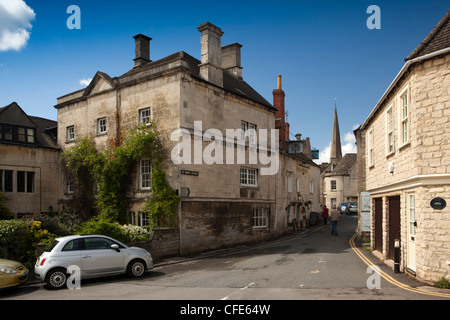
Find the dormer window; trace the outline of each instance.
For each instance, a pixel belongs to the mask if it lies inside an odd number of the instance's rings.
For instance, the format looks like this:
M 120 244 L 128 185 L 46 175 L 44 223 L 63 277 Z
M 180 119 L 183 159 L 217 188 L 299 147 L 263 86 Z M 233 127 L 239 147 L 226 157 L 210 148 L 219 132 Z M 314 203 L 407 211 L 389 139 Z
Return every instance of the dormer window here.
M 33 144 L 35 143 L 35 128 L 30 128 L 12 125 L 0 124 L 0 140 L 5 141 L 24 143 Z

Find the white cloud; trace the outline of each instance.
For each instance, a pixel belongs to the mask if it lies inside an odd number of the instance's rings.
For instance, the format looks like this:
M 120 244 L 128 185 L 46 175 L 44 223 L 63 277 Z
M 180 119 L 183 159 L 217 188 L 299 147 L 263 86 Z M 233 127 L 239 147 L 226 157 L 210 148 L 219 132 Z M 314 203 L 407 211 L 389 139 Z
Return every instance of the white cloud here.
M 88 86 L 92 80 L 92 78 L 84 78 L 86 79 L 82 79 L 79 81 L 80 85 L 84 86 Z
M 23 0 L 0 0 L 0 51 L 6 51 L 13 50 L 18 51 L 25 47 L 30 37 L 30 30 L 32 27 L 31 23 L 36 17 L 34 10 L 27 5 Z
M 356 141 L 353 131 L 344 134 L 343 138 L 341 142 L 341 148 L 343 156 L 344 155 L 348 153 L 355 153 L 357 152 L 357 148 L 355 143 Z M 319 153 L 319 159 L 314 161 L 318 164 L 324 163 L 324 162 L 328 163 L 330 161 L 331 141 L 330 142 L 327 147 L 326 145 Z M 355 129 L 360 126 L 358 124 Z

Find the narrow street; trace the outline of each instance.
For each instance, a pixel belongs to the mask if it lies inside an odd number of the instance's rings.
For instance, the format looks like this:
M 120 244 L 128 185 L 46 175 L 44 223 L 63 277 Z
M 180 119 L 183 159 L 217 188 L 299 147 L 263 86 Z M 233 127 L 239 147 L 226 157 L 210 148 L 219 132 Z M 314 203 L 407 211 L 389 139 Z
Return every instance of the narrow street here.
M 83 281 L 81 289 L 52 291 L 47 289 L 42 282 L 0 291 L 0 300 L 187 300 L 354 300 L 423 300 L 450 299 L 450 292 L 424 286 L 403 274 L 396 274 L 374 258 L 371 254 L 351 245 L 357 221 L 357 216 L 342 216 L 338 226 L 339 236 L 331 236 L 331 225 L 320 226 L 316 229 L 292 234 L 273 241 L 243 246 L 211 252 L 188 259 L 169 259 L 161 262 L 142 279 L 134 280 L 122 276 Z M 368 264 L 362 259 L 369 259 L 381 269 L 382 277 L 368 269 Z M 369 277 L 376 280 L 370 282 L 378 287 L 371 289 L 367 286 Z

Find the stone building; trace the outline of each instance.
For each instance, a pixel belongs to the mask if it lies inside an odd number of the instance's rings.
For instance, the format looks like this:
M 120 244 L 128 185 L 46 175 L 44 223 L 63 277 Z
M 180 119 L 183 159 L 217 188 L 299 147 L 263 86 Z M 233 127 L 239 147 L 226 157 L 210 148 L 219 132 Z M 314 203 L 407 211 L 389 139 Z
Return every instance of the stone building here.
M 275 170 L 270 174 L 264 174 L 264 170 L 279 162 L 276 140 L 270 137 L 275 128 L 275 114 L 278 110 L 243 80 L 241 61 L 241 45 L 237 43 L 221 46 L 223 31 L 207 21 L 199 27 L 201 47 L 201 61 L 182 51 L 154 61 L 150 59 L 150 38 L 143 35 L 135 36 L 135 52 L 134 67 L 125 74 L 115 78 L 98 71 L 87 88 L 58 98 L 56 108 L 58 112 L 58 142 L 63 150 L 71 147 L 78 138 L 91 136 L 99 149 L 105 148 L 123 132 L 149 120 L 156 122 L 163 144 L 171 155 L 181 155 L 175 151 L 186 140 L 194 150 L 187 161 L 175 162 L 169 157 L 164 166 L 168 182 L 182 196 L 179 207 L 180 249 L 181 253 L 189 252 L 268 237 L 287 231 L 286 208 L 280 213 L 276 205 L 279 170 Z M 148 179 L 149 162 L 144 159 L 137 164 L 132 176 L 133 186 L 129 193 L 132 203 L 129 213 L 129 223 L 146 224 L 146 216 L 143 207 L 151 191 Z M 257 156 L 264 154 L 271 160 L 269 164 L 253 163 L 249 161 L 250 150 L 256 145 L 256 134 L 268 129 L 268 144 L 266 148 L 257 145 Z M 225 162 L 227 148 L 218 148 L 229 144 L 234 155 L 240 145 L 245 147 L 246 154 L 245 163 Z M 206 163 L 201 154 L 194 154 L 198 143 L 203 154 L 213 146 L 216 152 L 214 161 Z M 68 178 L 62 177 L 60 199 L 70 198 Z M 230 128 L 235 135 L 223 142 L 218 135 L 224 135 Z
M 419 280 L 426 282 L 432 282 L 444 277 L 450 280 L 450 208 L 444 204 L 450 200 L 450 119 L 450 10 L 412 53 L 405 60 L 405 64 L 374 108 L 361 127 L 366 137 L 366 188 L 370 193 L 372 202 L 371 217 L 372 223 L 371 244 L 375 254 L 387 260 L 394 260 L 395 240 L 400 240 L 400 270 L 412 274 Z
M 359 198 L 358 193 L 357 158 L 356 154 L 346 154 L 342 156 L 341 142 L 338 118 L 337 107 L 335 106 L 332 132 L 332 136 L 330 152 L 330 162 L 321 164 L 321 192 L 322 196 L 321 203 L 331 209 L 334 205 L 338 206 L 341 202 L 357 202 Z
M 17 218 L 27 214 L 43 213 L 57 210 L 58 206 L 59 174 L 59 158 L 60 150 L 56 143 L 56 122 L 51 120 L 27 115 L 17 103 L 14 102 L 7 106 L 0 108 L 0 190 L 7 198 L 6 205 Z
M 273 106 L 277 109 L 276 116 L 275 125 L 279 132 L 280 160 L 280 169 L 277 178 L 276 191 L 277 217 L 280 230 L 287 224 L 293 224 L 295 228 L 305 227 L 310 221 L 310 213 L 320 211 L 320 167 L 314 162 L 309 138 L 303 139 L 301 134 L 295 134 L 295 140 L 290 140 L 289 124 L 286 120 L 285 113 L 285 93 L 282 89 L 282 79 L 280 74 L 278 77 L 277 89 L 273 90 Z

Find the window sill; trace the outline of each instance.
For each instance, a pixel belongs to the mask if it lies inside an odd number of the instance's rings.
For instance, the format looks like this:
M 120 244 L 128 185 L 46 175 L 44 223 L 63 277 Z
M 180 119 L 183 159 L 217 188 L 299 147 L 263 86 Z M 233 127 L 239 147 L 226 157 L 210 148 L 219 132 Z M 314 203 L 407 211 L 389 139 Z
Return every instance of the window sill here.
M 268 226 L 252 226 L 252 230 L 254 230 L 263 231 L 268 230 Z
M 395 150 L 392 151 L 386 154 L 386 158 L 389 158 L 395 154 Z
M 256 185 L 240 185 L 240 188 L 247 188 L 258 189 L 260 188 Z
M 406 142 L 406 143 L 402 145 L 399 147 L 399 151 L 402 151 L 408 147 L 412 146 L 411 145 L 411 142 Z

